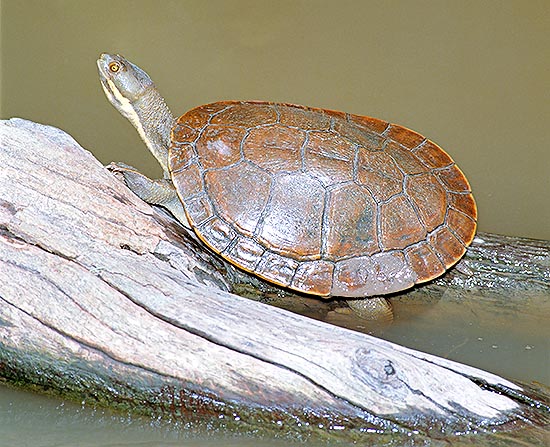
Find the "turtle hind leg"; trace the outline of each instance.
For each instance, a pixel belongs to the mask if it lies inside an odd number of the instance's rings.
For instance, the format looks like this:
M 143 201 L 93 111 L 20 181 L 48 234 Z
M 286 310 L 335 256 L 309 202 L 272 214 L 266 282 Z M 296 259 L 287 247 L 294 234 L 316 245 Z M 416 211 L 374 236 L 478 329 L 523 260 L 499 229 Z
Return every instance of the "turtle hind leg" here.
M 363 319 L 368 320 L 386 321 L 390 323 L 393 319 L 393 312 L 392 307 L 389 301 L 382 297 L 369 297 L 358 299 L 348 299 L 346 302 L 354 314 Z
M 122 175 L 125 183 L 131 191 L 144 201 L 150 204 L 162 206 L 172 213 L 177 220 L 184 226 L 189 229 L 191 228 L 182 205 L 171 181 L 167 179 L 157 179 L 153 180 L 142 174 L 138 170 L 131 166 L 119 162 L 117 163 L 112 163 L 106 167 L 112 172 Z

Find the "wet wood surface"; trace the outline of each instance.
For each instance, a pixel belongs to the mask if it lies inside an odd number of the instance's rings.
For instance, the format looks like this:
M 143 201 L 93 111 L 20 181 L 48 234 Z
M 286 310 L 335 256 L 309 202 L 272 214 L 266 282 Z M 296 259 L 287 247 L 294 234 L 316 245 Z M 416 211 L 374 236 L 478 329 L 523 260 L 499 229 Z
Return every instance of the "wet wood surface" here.
M 230 294 L 235 273 L 183 231 L 171 218 L 142 202 L 64 131 L 15 118 L 0 123 L 0 376 L 7 382 L 36 387 L 84 401 L 159 417 L 215 421 L 222 428 L 270 433 L 364 439 L 367 433 L 407 435 L 413 429 L 426 436 L 509 428 L 518 424 L 548 424 L 548 396 L 534 394 L 521 386 L 490 373 Z M 518 296 L 537 288 L 548 291 L 550 282 L 549 243 L 481 234 L 462 262 L 452 273 L 422 289 L 427 290 L 485 288 L 517 291 Z

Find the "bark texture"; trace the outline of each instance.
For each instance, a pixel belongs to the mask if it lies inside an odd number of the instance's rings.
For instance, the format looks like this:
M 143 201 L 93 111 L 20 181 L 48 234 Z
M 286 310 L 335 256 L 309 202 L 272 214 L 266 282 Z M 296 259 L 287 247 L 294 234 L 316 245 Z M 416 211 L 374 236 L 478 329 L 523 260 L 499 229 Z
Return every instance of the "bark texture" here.
M 521 386 L 492 374 L 362 334 L 336 327 L 231 294 L 231 276 L 222 262 L 183 232 L 173 220 L 142 202 L 92 156 L 62 130 L 14 118 L 0 123 L 0 375 L 8 382 L 33 385 L 82 400 L 138 412 L 247 431 L 299 436 L 344 437 L 363 440 L 369 433 L 406 435 L 413 429 L 428 437 L 548 421 L 548 397 L 535 398 Z M 488 287 L 485 273 L 494 274 L 495 265 L 487 263 L 487 254 L 498 245 L 509 251 L 510 263 L 497 267 L 504 288 L 550 287 L 549 244 L 525 244 L 513 239 L 481 234 L 465 260 L 470 273 L 458 271 L 429 287 Z

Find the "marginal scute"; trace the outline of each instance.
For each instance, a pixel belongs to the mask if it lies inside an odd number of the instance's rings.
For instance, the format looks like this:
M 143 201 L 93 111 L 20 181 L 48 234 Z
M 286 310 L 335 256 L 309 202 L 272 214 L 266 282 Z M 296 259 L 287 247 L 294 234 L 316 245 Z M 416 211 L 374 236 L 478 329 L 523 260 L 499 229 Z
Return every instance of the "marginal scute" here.
M 446 226 L 440 228 L 428 236 L 428 241 L 435 250 L 444 264 L 446 268 L 449 268 L 457 262 L 466 250 L 464 245 L 450 232 Z
M 470 187 L 464 175 L 456 165 L 452 165 L 447 168 L 437 171 L 437 175 L 447 188 L 448 190 L 456 192 L 470 192 Z
M 321 260 L 317 260 L 315 261 L 305 261 L 300 264 L 297 269 L 292 282 L 290 285 L 293 289 L 321 296 L 329 296 L 331 291 L 334 267 L 334 263 Z
M 224 251 L 229 244 L 237 237 L 237 233 L 223 220 L 217 217 L 208 220 L 201 224 L 199 230 L 201 235 L 215 251 L 220 252 Z
M 414 148 L 424 141 L 426 139 L 422 135 L 405 127 L 395 124 L 391 124 L 384 134 L 385 136 L 410 149 Z
M 211 203 L 209 199 L 205 194 L 201 194 L 182 201 L 186 212 L 190 222 L 194 227 L 198 227 L 204 222 L 214 216 L 214 210 Z
M 178 124 L 182 124 L 189 127 L 197 130 L 202 128 L 207 125 L 212 113 L 216 112 L 221 109 L 216 108 L 212 110 L 204 106 L 193 109 L 189 111 L 183 116 L 178 119 Z
M 388 122 L 380 119 L 364 116 L 349 114 L 349 121 L 359 126 L 364 129 L 376 134 L 382 134 L 390 124 Z
M 234 242 L 221 254 L 230 261 L 234 262 L 246 270 L 251 272 L 255 270 L 262 256 L 266 251 L 265 247 L 248 237 L 242 236 L 238 236 Z
M 422 161 L 430 168 L 441 168 L 453 164 L 451 157 L 436 144 L 429 140 L 425 140 L 419 147 L 414 150 L 415 155 Z
M 183 123 L 179 123 L 172 129 L 171 135 L 172 141 L 176 141 L 180 143 L 191 143 L 197 138 L 199 134 L 199 130 L 191 127 L 188 125 Z
M 184 125 L 199 131 L 208 124 L 213 115 L 228 107 L 227 103 L 221 102 L 202 105 L 190 110 L 177 119 L 177 125 Z
M 333 128 L 339 135 L 341 137 L 345 138 L 353 144 L 364 147 L 369 150 L 377 150 L 384 138 L 378 134 L 367 129 L 359 127 L 355 123 L 349 122 L 345 119 L 335 118 Z
M 172 147 L 169 153 L 171 170 L 173 175 L 177 173 L 190 167 L 191 164 L 198 161 L 194 150 L 194 146 L 189 143 L 183 143 L 176 146 Z
M 296 260 L 272 252 L 266 251 L 258 264 L 255 271 L 258 275 L 264 278 L 275 282 L 284 286 L 289 286 L 299 264 Z
M 471 194 L 457 193 L 449 193 L 450 201 L 450 206 L 455 209 L 462 212 L 466 215 L 470 217 L 475 221 L 477 220 L 477 210 L 475 202 Z
M 445 272 L 445 267 L 436 255 L 428 243 L 424 242 L 410 247 L 405 250 L 405 253 L 408 263 L 418 277 L 417 282 L 424 282 L 430 280 L 439 276 Z
M 316 109 L 317 111 L 322 112 L 322 113 L 327 115 L 335 120 L 347 120 L 347 114 L 344 112 L 334 110 L 324 109 Z
M 309 110 L 308 108 L 304 108 L 293 106 L 282 106 L 278 108 L 279 114 L 279 123 L 285 126 L 295 127 L 305 131 L 314 130 L 330 130 L 330 116 L 323 114 L 319 114 L 318 110 Z
M 415 284 L 417 276 L 407 263 L 402 253 L 397 251 L 379 253 L 369 257 L 356 257 L 337 262 L 334 277 L 334 281 L 331 294 L 337 296 L 351 297 L 358 296 L 370 296 L 390 293 L 405 289 Z
M 447 214 L 447 225 L 460 240 L 464 245 L 469 245 L 472 241 L 476 226 L 475 221 L 470 217 L 461 212 L 455 210 L 450 208 Z

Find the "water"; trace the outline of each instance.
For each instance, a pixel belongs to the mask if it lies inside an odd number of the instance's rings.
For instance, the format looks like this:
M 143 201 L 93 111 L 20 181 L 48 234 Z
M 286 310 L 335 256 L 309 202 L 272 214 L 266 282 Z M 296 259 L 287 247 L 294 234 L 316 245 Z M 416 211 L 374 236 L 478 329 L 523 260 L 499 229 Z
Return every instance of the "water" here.
M 341 315 L 334 315 L 328 321 L 369 333 L 405 346 L 487 370 L 506 378 L 529 382 L 535 381 L 550 386 L 550 332 L 548 308 L 549 297 L 543 297 L 523 306 L 523 311 L 513 315 L 500 313 L 493 307 L 484 305 L 473 297 L 465 302 L 453 302 L 443 301 L 427 304 L 416 304 L 409 302 L 405 304 L 393 303 L 396 316 L 393 324 L 372 329 L 363 325 L 347 321 Z M 545 310 L 537 313 L 538 303 L 544 303 Z
M 382 337 L 397 343 L 481 368 L 508 378 L 529 382 L 536 381 L 548 386 L 550 382 L 550 332 L 547 313 L 539 310 L 546 309 L 550 298 L 530 299 L 513 318 L 503 312 L 494 312 L 481 300 L 464 303 L 442 300 L 436 303 L 422 304 L 393 302 L 395 317 L 393 323 L 367 324 L 358 320 L 352 315 L 330 312 L 323 317 L 326 321 Z M 221 433 L 108 412 L 101 409 L 93 409 L 71 402 L 0 386 L 0 445 L 14 447 L 67 447 L 77 445 L 87 447 L 119 446 L 138 447 L 154 447 L 180 445 L 201 447 L 218 446 L 255 446 L 269 447 L 293 445 L 287 441 L 249 439 L 232 433 Z M 528 440 L 527 445 L 537 445 L 548 433 L 540 428 L 533 431 L 509 433 L 497 445 L 511 445 Z M 476 438 L 454 438 L 450 444 L 457 446 L 471 444 L 489 446 L 495 440 Z
M 104 411 L 83 407 L 74 403 L 0 386 L 0 444 L 4 447 L 131 447 L 162 447 L 167 446 L 206 447 L 222 445 L 226 447 L 241 446 L 257 446 L 258 441 L 245 438 L 237 435 L 214 433 L 197 433 L 145 419 L 123 416 Z M 288 445 L 281 442 L 261 440 L 262 447 L 274 447 Z
M 550 58 L 545 57 L 550 16 L 547 2 L 507 1 L 465 2 L 249 1 L 126 1 L 98 0 L 93 2 L 5 0 L 1 3 L 1 118 L 18 116 L 64 128 L 104 163 L 120 159 L 151 175 L 159 171 L 131 126 L 107 102 L 97 80 L 95 60 L 101 51 L 120 51 L 150 72 L 175 114 L 197 105 L 221 99 L 261 99 L 292 102 L 376 116 L 417 129 L 447 148 L 469 177 L 480 209 L 480 229 L 487 231 L 550 239 L 549 113 L 547 88 Z M 542 313 L 535 300 L 516 315 L 496 315 L 474 303 L 397 304 L 394 325 L 374 328 L 352 320 L 346 315 L 330 313 L 326 321 L 360 330 L 415 348 L 492 371 L 508 378 L 550 384 L 550 343 L 548 307 Z M 108 413 L 30 393 L 0 387 L 0 446 L 73 446 L 258 445 L 256 441 L 193 432 Z
M 100 52 L 120 52 L 149 72 L 175 115 L 201 104 L 226 99 L 259 99 L 295 103 L 339 110 L 386 119 L 418 131 L 447 149 L 470 179 L 480 210 L 480 230 L 550 240 L 550 176 L 548 75 L 550 68 L 547 45 L 550 14 L 548 1 L 471 1 L 461 2 L 320 0 L 316 1 L 292 0 L 213 0 L 206 2 L 191 0 L 98 0 L 87 2 L 68 0 L 3 0 L 1 9 L 2 21 L 0 117 L 18 116 L 63 128 L 104 163 L 122 160 L 153 176 L 160 171 L 129 123 L 107 102 L 99 84 L 95 62 Z

